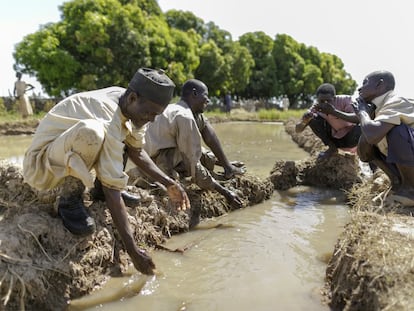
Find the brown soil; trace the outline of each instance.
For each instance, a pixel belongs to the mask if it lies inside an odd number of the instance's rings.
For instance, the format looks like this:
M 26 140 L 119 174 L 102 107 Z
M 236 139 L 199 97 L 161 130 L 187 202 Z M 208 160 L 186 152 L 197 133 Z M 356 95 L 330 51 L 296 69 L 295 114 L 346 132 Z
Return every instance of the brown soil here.
M 367 177 L 361 172 L 357 156 L 341 153 L 325 161 L 317 161 L 317 154 L 325 148 L 308 128 L 301 135 L 294 132 L 295 119 L 285 123 L 286 130 L 299 145 L 310 153 L 309 158 L 299 161 L 276 161 L 268 179 L 263 180 L 247 174 L 225 183 L 243 198 L 245 207 L 258 203 L 269 198 L 274 189 L 287 189 L 296 185 L 309 185 L 342 189 L 346 195 L 351 214 L 351 220 L 339 238 L 328 265 L 324 292 L 328 303 L 333 310 L 409 310 L 414 308 L 414 278 L 412 260 L 414 256 L 414 221 L 411 216 L 412 210 L 384 204 L 381 192 L 387 190 L 389 185 L 386 176 L 378 172 L 372 177 Z M 84 197 L 97 224 L 97 233 L 85 238 L 76 238 L 64 229 L 56 213 L 55 206 L 56 192 L 36 192 L 23 182 L 20 169 L 5 162 L 0 162 L 0 294 L 5 309 L 48 310 L 63 310 L 70 299 L 78 298 L 102 286 L 110 276 L 124 272 L 130 263 L 129 258 L 123 250 L 105 203 L 92 202 L 86 192 Z M 169 209 L 168 198 L 159 190 L 147 190 L 131 185 L 129 189 L 142 197 L 142 205 L 129 209 L 130 220 L 137 242 L 144 248 L 156 247 L 172 235 L 190 230 L 190 224 L 201 218 L 219 216 L 232 210 L 219 194 L 203 191 L 193 185 L 186 184 L 194 213 L 175 212 Z M 7 126 L 0 125 L 0 133 L 19 133 L 33 131 L 37 125 L 15 127 L 11 124 Z M 131 170 L 131 180 L 135 179 Z
M 34 119 L 30 119 L 30 120 L 15 122 L 8 122 L 0 123 L 0 135 L 22 135 L 24 134 L 29 135 L 34 133 L 37 126 L 39 122 L 39 120 Z

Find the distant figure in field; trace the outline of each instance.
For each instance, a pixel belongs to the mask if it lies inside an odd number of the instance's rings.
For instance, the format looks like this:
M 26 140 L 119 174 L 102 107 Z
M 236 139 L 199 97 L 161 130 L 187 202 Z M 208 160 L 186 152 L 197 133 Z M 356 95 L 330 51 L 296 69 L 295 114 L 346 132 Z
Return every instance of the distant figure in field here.
M 224 97 L 224 101 L 225 111 L 227 114 L 231 114 L 230 113 L 232 106 L 232 101 L 231 94 L 227 92 Z
M 20 79 L 22 78 L 22 72 L 17 72 L 16 75 L 17 80 L 16 81 L 14 87 L 13 95 L 16 97 L 18 104 L 18 109 L 20 113 L 23 118 L 27 118 L 28 116 L 33 115 L 33 111 L 28 95 L 25 93 L 28 91 L 34 89 L 34 86 Z
M 284 112 L 285 111 L 287 111 L 290 105 L 290 103 L 289 98 L 285 95 L 282 100 L 282 104 Z

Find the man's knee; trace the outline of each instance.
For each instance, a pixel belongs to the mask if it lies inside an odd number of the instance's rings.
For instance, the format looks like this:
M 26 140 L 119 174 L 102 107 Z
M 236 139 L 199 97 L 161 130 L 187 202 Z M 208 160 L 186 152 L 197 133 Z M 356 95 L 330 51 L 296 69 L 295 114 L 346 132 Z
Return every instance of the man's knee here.
M 369 162 L 375 159 L 376 157 L 376 151 L 374 146 L 369 144 L 363 137 L 364 136 L 361 136 L 357 147 L 357 153 L 359 157 L 362 162 Z
M 105 136 L 105 129 L 103 123 L 99 121 L 95 120 L 80 120 L 79 123 L 78 133 L 77 138 L 81 139 L 81 141 L 86 143 L 89 145 L 100 145 L 103 143 Z

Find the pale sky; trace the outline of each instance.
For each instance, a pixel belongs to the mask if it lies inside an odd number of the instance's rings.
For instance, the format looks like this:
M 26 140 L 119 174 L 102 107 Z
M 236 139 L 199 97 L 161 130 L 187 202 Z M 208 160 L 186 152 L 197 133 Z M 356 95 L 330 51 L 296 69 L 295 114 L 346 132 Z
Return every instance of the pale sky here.
M 230 32 L 236 41 L 240 35 L 249 32 L 262 31 L 274 39 L 276 34 L 287 34 L 300 43 L 316 47 L 319 51 L 334 54 L 341 58 L 345 65 L 345 69 L 360 86 L 364 77 L 372 71 L 382 69 L 391 71 L 395 75 L 397 92 L 406 97 L 414 97 L 414 80 L 412 76 L 414 69 L 414 53 L 413 16 L 410 1 L 404 0 L 387 1 L 383 0 L 283 0 L 256 0 L 252 1 L 236 0 L 158 0 L 159 5 L 164 12 L 170 9 L 190 11 L 207 22 L 212 21 L 221 28 Z M 16 73 L 12 70 L 14 44 L 21 41 L 24 36 L 39 30 L 39 25 L 60 20 L 58 6 L 65 1 L 59 0 L 22 0 L 18 1 L 2 1 L 0 8 L 0 27 L 2 34 L 0 44 L 0 96 L 7 96 L 9 89 L 12 93 Z M 25 74 L 22 79 L 35 85 L 37 93 L 41 91 L 41 86 Z

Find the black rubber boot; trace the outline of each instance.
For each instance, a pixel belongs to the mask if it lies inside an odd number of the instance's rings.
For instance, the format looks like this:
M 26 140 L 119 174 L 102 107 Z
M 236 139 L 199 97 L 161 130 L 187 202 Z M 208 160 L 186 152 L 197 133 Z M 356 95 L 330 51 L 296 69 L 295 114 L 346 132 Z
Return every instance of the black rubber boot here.
M 105 197 L 103 192 L 102 185 L 99 179 L 95 179 L 94 186 L 90 191 L 91 196 L 93 200 L 98 201 L 105 201 Z M 124 201 L 125 205 L 132 207 L 139 205 L 141 201 L 139 197 L 131 194 L 126 191 L 121 191 L 121 196 Z
M 91 189 L 90 192 L 92 199 L 96 201 L 105 201 L 105 198 L 100 180 L 96 178 L 94 184 L 94 188 Z M 121 191 L 121 195 L 123 200 L 124 200 L 125 205 L 132 207 L 134 207 L 140 204 L 140 197 L 131 194 L 125 191 Z M 125 170 L 128 159 L 128 156 L 127 151 L 125 146 L 123 156 L 123 169 Z
M 63 224 L 71 233 L 75 235 L 84 236 L 92 234 L 96 229 L 96 225 L 94 220 L 88 213 L 84 205 L 82 197 L 76 196 L 67 198 L 61 197 L 60 196 L 58 204 L 58 215 L 62 218 Z

